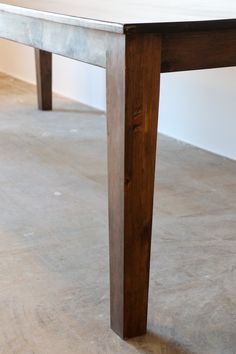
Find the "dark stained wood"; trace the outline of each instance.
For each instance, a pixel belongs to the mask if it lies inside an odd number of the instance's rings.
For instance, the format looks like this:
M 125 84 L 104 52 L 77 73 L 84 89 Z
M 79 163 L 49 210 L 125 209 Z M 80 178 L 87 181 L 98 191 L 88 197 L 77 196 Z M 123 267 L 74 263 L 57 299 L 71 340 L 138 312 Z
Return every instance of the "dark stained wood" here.
M 189 32 L 218 30 L 231 29 L 236 29 L 236 20 L 232 19 L 233 20 L 213 20 L 203 21 L 181 22 L 147 23 L 129 24 L 125 24 L 122 31 L 126 34 L 137 33 L 161 33 L 159 34 L 172 33 Z
M 129 338 L 146 333 L 150 253 L 152 221 L 157 129 L 161 55 L 161 39 L 159 35 L 144 34 L 142 35 L 116 36 L 108 52 L 107 69 L 107 105 L 108 139 L 109 198 L 110 265 L 111 291 L 111 328 L 123 338 Z
M 40 110 L 52 110 L 52 54 L 48 52 L 39 49 L 35 49 L 36 72 L 37 82 L 37 90 L 38 102 L 38 106 Z
M 52 109 L 52 57 L 51 52 L 107 68 L 107 108 L 108 144 L 109 220 L 111 309 L 111 328 L 123 338 L 134 337 L 146 333 L 151 237 L 155 165 L 160 75 L 160 71 L 165 72 L 202 69 L 236 65 L 236 0 L 149 0 L 145 1 L 131 0 L 98 1 L 90 0 L 49 0 L 45 1 L 27 0 L 4 0 L 0 5 L 0 37 L 20 42 L 36 48 L 36 61 L 39 109 Z
M 236 4 L 235 0 L 150 0 L 141 1 L 135 0 L 112 0 L 114 1 L 102 0 L 97 1 L 91 0 L 49 0 L 45 1 L 31 0 L 2 0 L 0 3 L 0 9 L 11 12 L 16 11 L 20 14 L 55 21 L 82 26 L 114 32 L 127 33 L 130 31 L 152 31 L 156 32 L 169 30 L 173 31 L 210 29 L 230 27 L 236 27 Z
M 162 61 L 161 72 L 170 72 L 188 70 L 204 69 L 211 68 L 236 66 L 236 29 L 232 30 L 216 31 L 203 31 L 188 33 L 173 33 L 163 34 L 162 47 Z

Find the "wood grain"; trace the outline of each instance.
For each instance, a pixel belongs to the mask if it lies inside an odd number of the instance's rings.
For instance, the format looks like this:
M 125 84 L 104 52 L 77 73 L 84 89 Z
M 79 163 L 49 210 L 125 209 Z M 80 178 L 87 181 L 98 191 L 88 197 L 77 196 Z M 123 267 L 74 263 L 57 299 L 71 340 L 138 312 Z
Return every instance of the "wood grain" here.
M 40 110 L 52 110 L 52 54 L 43 50 L 35 49 L 36 74 L 37 82 L 37 88 L 38 106 Z
M 171 33 L 163 34 L 162 41 L 162 72 L 171 72 L 188 70 L 192 70 L 212 68 L 236 66 L 236 29 L 228 30 L 203 31 L 188 33 L 185 32 L 181 33 Z
M 146 333 L 153 199 L 157 130 L 160 72 L 199 69 L 236 65 L 236 3 L 232 0 L 221 1 L 185 0 L 150 0 L 146 1 L 130 0 L 111 1 L 53 0 L 36 2 L 36 0 L 6 0 L 0 3 L 0 37 L 20 42 L 36 48 L 36 60 L 39 108 L 47 110 L 52 108 L 52 72 L 51 52 L 107 68 L 107 114 L 108 136 L 109 224 L 110 254 L 111 328 L 123 338 L 129 338 Z
M 156 147 L 158 107 L 161 55 L 161 40 L 158 35 L 144 34 L 145 35 L 116 36 L 108 53 L 107 74 L 107 105 L 108 139 L 109 199 L 110 264 L 111 290 L 111 328 L 123 338 L 127 338 L 141 335 L 146 332 L 151 235 Z
M 90 0 L 46 0 L 41 1 L 31 0 L 5 0 L 0 2 L 0 10 L 9 11 L 18 11 L 26 15 L 25 11 L 27 11 L 27 16 L 46 17 L 51 20 L 56 20 L 55 15 L 58 15 L 56 19 L 60 22 L 60 16 L 64 16 L 63 21 L 69 21 L 73 20 L 75 25 L 77 20 L 77 25 L 116 32 L 139 31 L 160 31 L 173 30 L 202 29 L 207 27 L 211 29 L 228 26 L 232 27 L 236 27 L 236 2 L 233 0 L 227 0 L 223 1 L 217 0 L 149 0 L 144 1 L 134 0 L 113 0 L 115 1 L 103 0 L 98 1 Z M 16 9 L 12 10 L 13 6 Z

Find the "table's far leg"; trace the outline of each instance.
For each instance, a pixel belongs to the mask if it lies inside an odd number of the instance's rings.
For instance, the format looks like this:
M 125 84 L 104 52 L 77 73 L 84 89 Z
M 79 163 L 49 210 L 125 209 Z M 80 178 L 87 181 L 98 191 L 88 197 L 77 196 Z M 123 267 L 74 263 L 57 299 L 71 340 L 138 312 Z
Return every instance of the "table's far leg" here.
M 37 82 L 38 109 L 42 110 L 52 110 L 52 53 L 44 51 L 39 49 L 35 49 L 36 74 Z
M 110 262 L 111 316 L 111 328 L 123 338 L 129 338 L 145 334 L 147 325 L 147 315 L 151 238 L 156 148 L 161 58 L 161 39 L 158 35 L 148 34 L 135 34 L 131 35 L 116 35 L 107 54 L 107 111 L 108 133 L 108 162 L 109 206 Z

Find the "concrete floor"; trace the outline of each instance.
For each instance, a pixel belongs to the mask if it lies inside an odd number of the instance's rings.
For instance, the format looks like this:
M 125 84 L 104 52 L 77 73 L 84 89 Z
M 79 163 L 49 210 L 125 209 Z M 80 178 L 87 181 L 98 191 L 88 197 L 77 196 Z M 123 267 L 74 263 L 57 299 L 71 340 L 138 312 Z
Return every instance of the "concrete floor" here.
M 65 99 L 55 97 L 55 112 L 40 112 L 36 110 L 36 96 L 34 87 L 1 74 L 0 95 L 0 325 L 0 354 L 7 354 L 124 354 L 147 353 L 164 354 L 236 354 L 236 163 L 164 137 L 159 136 L 159 147 L 157 185 L 155 199 L 148 328 L 149 332 L 147 336 L 125 342 L 119 339 L 109 328 L 108 251 L 106 149 L 106 125 L 104 115 Z

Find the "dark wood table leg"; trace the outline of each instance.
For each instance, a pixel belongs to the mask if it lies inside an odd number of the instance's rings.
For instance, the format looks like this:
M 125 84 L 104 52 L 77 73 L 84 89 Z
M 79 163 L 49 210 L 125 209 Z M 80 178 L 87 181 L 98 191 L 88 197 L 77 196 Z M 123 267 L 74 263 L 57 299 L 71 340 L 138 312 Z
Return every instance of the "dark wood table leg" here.
M 37 82 L 38 107 L 41 110 L 52 110 L 52 53 L 44 51 L 39 49 L 35 49 L 36 72 Z
M 128 338 L 146 334 L 151 238 L 155 167 L 158 112 L 160 77 L 161 55 L 161 40 L 159 35 L 147 34 L 134 34 L 125 36 L 115 36 L 107 55 L 107 110 L 108 132 L 109 216 L 110 251 L 111 320 L 111 328 L 123 338 Z

